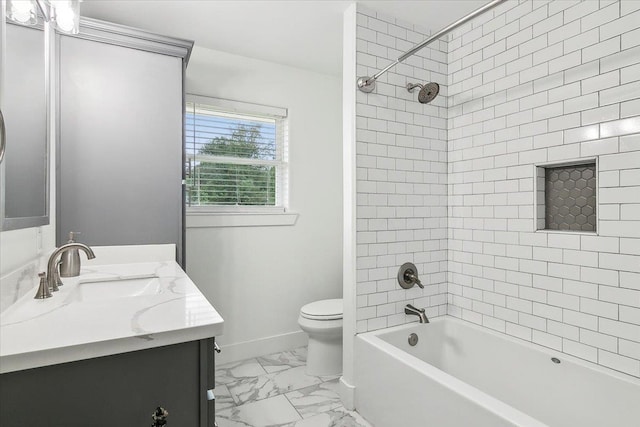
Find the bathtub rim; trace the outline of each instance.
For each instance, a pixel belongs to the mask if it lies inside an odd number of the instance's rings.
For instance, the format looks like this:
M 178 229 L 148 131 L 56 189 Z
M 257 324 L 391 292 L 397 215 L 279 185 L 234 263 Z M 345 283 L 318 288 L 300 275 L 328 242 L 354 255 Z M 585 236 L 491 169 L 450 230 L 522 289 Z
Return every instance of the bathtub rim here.
M 491 329 L 460 318 L 448 315 L 443 315 L 429 320 L 432 323 L 439 323 L 448 321 L 472 328 L 477 331 L 521 345 L 529 349 L 549 356 L 549 358 L 556 357 L 563 362 L 568 361 L 595 372 L 611 376 L 636 386 L 640 387 L 640 378 L 578 357 L 526 340 L 500 332 Z M 418 321 L 404 324 L 359 334 L 356 335 L 362 338 L 366 335 L 375 336 L 386 344 L 394 347 L 379 336 L 381 335 L 398 331 L 419 325 Z M 424 324 L 427 328 L 429 324 Z M 413 356 L 417 360 L 421 360 Z

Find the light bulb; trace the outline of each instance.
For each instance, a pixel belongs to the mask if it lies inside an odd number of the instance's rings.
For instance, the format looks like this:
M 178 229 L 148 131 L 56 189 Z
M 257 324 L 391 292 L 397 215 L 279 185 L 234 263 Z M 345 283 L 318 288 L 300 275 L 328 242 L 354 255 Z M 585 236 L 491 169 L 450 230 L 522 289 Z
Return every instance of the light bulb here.
M 57 29 L 64 32 L 75 34 L 77 34 L 79 30 L 79 25 L 80 15 L 79 6 L 80 0 L 53 0 L 51 3 L 53 7 L 55 24 Z
M 30 0 L 13 0 L 9 2 L 8 18 L 16 22 L 23 24 L 35 25 L 37 23 L 37 19 L 36 6 L 34 2 Z
M 68 7 L 64 7 L 57 10 L 56 17 L 56 23 L 58 28 L 63 31 L 69 32 L 73 30 L 75 23 L 74 14 L 72 10 Z

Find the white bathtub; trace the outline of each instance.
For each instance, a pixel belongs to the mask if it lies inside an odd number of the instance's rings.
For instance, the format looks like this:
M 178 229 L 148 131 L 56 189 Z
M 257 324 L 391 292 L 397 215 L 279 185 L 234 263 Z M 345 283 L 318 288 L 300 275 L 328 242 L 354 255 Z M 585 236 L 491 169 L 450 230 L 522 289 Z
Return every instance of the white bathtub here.
M 363 334 L 356 336 L 355 397 L 356 409 L 375 427 L 423 426 L 438 427 L 562 426 L 571 427 L 640 427 L 640 380 L 557 352 L 503 335 L 446 315 L 424 325 L 415 323 Z M 410 333 L 416 333 L 420 339 L 414 348 L 406 342 Z M 558 358 L 562 363 L 553 363 L 552 357 Z

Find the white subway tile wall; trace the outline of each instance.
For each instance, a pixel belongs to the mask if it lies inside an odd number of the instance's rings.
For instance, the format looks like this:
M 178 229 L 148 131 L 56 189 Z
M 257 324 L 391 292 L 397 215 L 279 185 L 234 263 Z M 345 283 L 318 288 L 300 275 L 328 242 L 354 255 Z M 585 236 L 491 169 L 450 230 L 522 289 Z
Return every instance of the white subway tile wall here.
M 448 284 L 448 314 L 636 376 L 640 376 L 640 134 L 640 2 L 634 0 L 610 1 L 512 1 L 495 8 L 480 22 L 475 20 L 452 33 L 448 45 Z M 598 233 L 535 231 L 534 193 L 535 165 L 597 157 L 599 162 Z M 483 42 L 482 56 L 473 56 L 481 34 Z
M 640 377 L 640 0 L 541 1 L 509 0 L 419 52 L 381 77 L 373 94 L 357 93 L 357 332 L 361 332 L 416 321 L 402 312 L 407 302 L 426 309 L 430 317 L 447 314 L 535 343 Z M 598 157 L 597 233 L 537 231 L 534 206 L 536 165 L 555 163 Z M 359 76 L 372 75 L 429 35 L 428 31 L 358 5 L 356 62 Z M 426 289 L 401 290 L 396 281 L 397 268 L 406 261 L 415 262 Z M 439 82 L 441 93 L 431 104 L 423 105 L 405 89 L 406 82 Z
M 441 40 L 424 49 L 381 77 L 373 93 L 367 94 L 358 91 L 356 112 L 357 174 L 357 331 L 362 332 L 400 324 L 415 320 L 404 314 L 404 307 L 408 302 L 425 309 L 428 316 L 433 317 L 446 314 L 447 288 L 447 42 Z M 411 47 L 427 38 L 429 34 L 420 28 L 358 5 L 357 24 L 357 71 L 359 76 L 372 75 L 386 66 Z M 396 280 L 398 269 L 404 262 L 414 262 L 425 288 L 401 289 Z M 405 84 L 435 82 L 440 85 L 440 95 L 431 104 L 421 104 L 417 101 L 419 88 L 409 94 Z M 492 40 L 482 40 L 481 35 L 467 35 L 469 48 L 476 42 L 480 60 L 482 58 L 482 44 Z

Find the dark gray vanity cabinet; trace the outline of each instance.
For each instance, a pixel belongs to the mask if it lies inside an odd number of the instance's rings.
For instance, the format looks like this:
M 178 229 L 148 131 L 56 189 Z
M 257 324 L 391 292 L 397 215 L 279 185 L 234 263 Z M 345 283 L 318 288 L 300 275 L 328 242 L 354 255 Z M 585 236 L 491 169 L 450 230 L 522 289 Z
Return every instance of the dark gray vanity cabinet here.
M 166 427 L 214 427 L 214 401 L 207 398 L 209 390 L 213 388 L 214 378 L 214 361 L 213 338 L 144 350 L 7 373 L 0 375 L 0 426 L 5 427 L 115 427 L 147 427 L 152 425 L 151 415 L 157 406 L 163 406 L 169 413 Z

